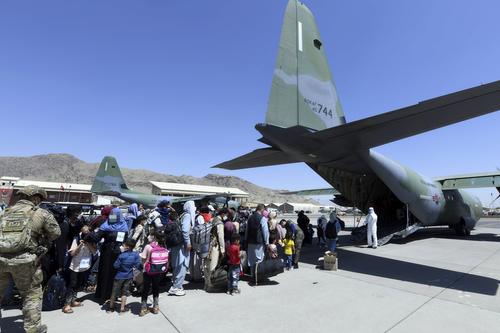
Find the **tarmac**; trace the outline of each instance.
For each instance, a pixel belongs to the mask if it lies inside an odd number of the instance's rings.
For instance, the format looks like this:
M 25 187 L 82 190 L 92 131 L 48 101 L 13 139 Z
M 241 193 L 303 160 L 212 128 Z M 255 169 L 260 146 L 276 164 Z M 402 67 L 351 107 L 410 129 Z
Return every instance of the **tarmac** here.
M 93 331 L 98 332 L 256 332 L 260 331 L 295 332 L 500 332 L 500 297 L 498 292 L 500 279 L 500 219 L 487 218 L 481 220 L 468 238 L 457 237 L 448 228 L 431 228 L 420 231 L 406 239 L 373 249 L 351 244 L 348 230 L 341 233 L 338 271 L 326 271 L 315 268 L 322 251 L 317 245 L 305 247 L 299 269 L 285 272 L 271 279 L 269 283 L 252 287 L 245 281 L 240 281 L 241 295 L 233 296 L 222 293 L 205 293 L 199 284 L 185 284 L 186 297 L 160 295 L 160 314 L 139 317 L 140 299 L 130 297 L 131 312 L 121 315 L 116 313 L 108 314 L 92 299 L 92 295 L 79 294 L 85 299 L 83 308 L 75 308 L 75 314 L 68 315 L 59 311 L 43 312 L 42 319 L 52 333 Z M 10 308 L 2 311 L 1 333 L 23 332 L 21 310 Z

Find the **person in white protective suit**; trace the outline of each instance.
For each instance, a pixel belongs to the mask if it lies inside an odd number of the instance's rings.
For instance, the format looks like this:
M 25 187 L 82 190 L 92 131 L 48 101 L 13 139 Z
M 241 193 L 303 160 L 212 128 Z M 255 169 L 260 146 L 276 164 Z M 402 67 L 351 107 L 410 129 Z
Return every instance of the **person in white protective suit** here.
M 378 244 L 377 233 L 377 220 L 378 218 L 374 211 L 373 207 L 368 208 L 368 214 L 365 219 L 365 223 L 367 226 L 367 237 L 368 247 L 370 247 L 377 248 Z

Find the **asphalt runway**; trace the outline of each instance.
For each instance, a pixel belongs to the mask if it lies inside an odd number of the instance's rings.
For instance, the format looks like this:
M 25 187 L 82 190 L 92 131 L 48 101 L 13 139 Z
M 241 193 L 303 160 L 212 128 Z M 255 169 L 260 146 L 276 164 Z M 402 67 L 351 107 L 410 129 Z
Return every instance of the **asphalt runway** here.
M 500 332 L 500 298 L 498 289 L 500 280 L 500 219 L 481 219 L 469 238 L 456 237 L 449 228 L 431 228 L 420 231 L 406 239 L 374 249 L 361 245 L 351 245 L 350 236 L 346 231 L 340 234 L 339 271 L 325 271 L 316 268 L 317 259 L 324 252 L 317 245 L 304 247 L 300 268 L 274 277 L 268 284 L 252 287 L 240 280 L 241 295 L 231 296 L 221 293 L 205 293 L 199 284 L 186 284 L 187 295 L 183 297 L 160 295 L 161 314 L 138 317 L 140 302 L 138 298 L 130 298 L 132 312 L 122 315 L 108 314 L 88 295 L 80 294 L 84 299 L 84 307 L 75 309 L 75 313 L 70 316 L 59 311 L 43 312 L 43 322 L 48 325 L 51 333 L 84 331 L 111 332 L 253 332 L 261 331 L 306 332 Z M 1 332 L 10 333 L 22 332 L 22 318 L 20 309 L 11 308 L 2 311 Z

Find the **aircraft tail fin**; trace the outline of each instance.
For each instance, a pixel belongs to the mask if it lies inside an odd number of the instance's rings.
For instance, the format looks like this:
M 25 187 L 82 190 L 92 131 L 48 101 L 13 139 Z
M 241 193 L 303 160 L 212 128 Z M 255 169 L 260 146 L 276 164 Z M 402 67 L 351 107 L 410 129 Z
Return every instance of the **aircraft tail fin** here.
M 91 191 L 93 193 L 107 194 L 111 195 L 113 194 L 125 192 L 129 190 L 123 177 L 121 171 L 115 158 L 110 156 L 105 156 L 100 165 L 92 186 Z
M 345 123 L 345 118 L 330 71 L 322 42 L 314 17 L 309 9 L 303 4 L 296 0 L 290 0 L 287 7 L 282 28 L 278 55 L 276 62 L 266 117 L 266 123 L 285 128 L 296 126 L 301 126 L 316 130 L 321 130 L 340 125 Z

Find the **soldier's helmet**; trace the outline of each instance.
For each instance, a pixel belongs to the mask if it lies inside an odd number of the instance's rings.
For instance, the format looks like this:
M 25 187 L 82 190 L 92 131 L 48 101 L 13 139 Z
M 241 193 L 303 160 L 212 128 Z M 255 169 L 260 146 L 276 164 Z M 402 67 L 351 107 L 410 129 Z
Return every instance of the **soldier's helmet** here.
M 29 185 L 21 189 L 16 193 L 21 194 L 23 194 L 29 197 L 36 195 L 40 195 L 44 201 L 45 200 L 47 199 L 47 194 L 45 190 L 35 185 Z

